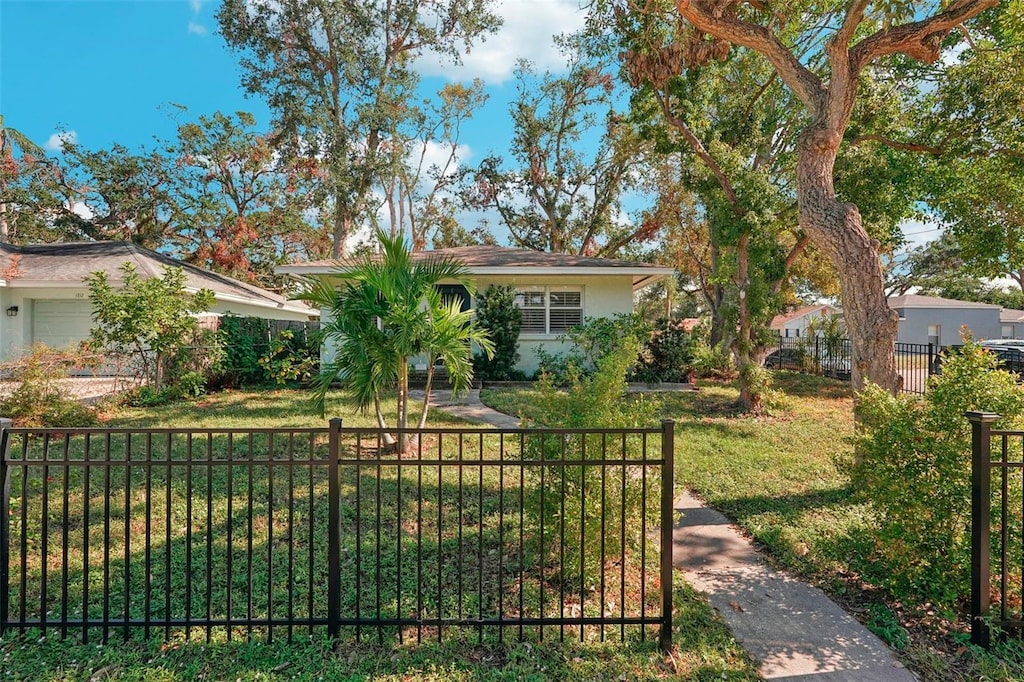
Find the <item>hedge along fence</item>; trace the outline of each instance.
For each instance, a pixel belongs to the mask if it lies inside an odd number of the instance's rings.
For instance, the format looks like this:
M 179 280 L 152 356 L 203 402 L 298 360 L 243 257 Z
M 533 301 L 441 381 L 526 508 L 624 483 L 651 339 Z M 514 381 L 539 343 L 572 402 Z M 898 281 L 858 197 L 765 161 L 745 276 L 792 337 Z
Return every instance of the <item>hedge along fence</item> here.
M 380 641 L 442 639 L 448 631 L 476 629 L 478 640 L 576 638 L 657 639 L 665 651 L 671 646 L 673 423 L 646 429 L 419 429 L 416 449 L 402 457 L 384 454 L 380 430 L 344 428 L 336 418 L 325 428 L 222 430 L 152 429 L 16 429 L 0 424 L 0 480 L 4 480 L 0 522 L 0 634 L 18 632 L 107 641 L 113 635 L 128 640 L 155 636 L 215 639 L 323 636 L 359 642 L 368 631 Z M 551 515 L 530 513 L 530 490 L 566 500 L 555 471 L 599 471 L 609 485 L 578 503 L 594 510 L 614 509 L 595 527 L 578 527 L 571 537 Z M 635 494 L 661 516 L 660 530 L 622 512 L 614 500 Z M 603 553 L 592 585 L 586 585 L 578 551 Z M 557 453 L 537 459 L 547 443 L 560 443 Z M 587 451 L 573 445 L 590 441 Z

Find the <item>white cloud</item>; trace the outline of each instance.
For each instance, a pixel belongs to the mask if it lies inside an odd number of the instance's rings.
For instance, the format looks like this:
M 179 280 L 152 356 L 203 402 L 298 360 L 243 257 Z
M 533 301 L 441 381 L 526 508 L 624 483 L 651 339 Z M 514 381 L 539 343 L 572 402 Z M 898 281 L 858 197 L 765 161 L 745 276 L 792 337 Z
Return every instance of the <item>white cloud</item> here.
M 942 233 L 942 228 L 939 223 L 932 221 L 908 220 L 900 224 L 899 227 L 906 241 L 906 245 L 903 249 L 908 251 L 916 247 L 921 246 L 940 237 Z
M 90 220 L 95 217 L 95 213 L 85 204 L 81 202 L 75 202 L 72 206 L 71 211 L 86 220 Z
M 419 164 L 422 154 L 422 170 L 425 175 L 432 167 L 436 167 L 439 171 L 444 171 L 445 178 L 453 175 L 464 161 L 472 157 L 472 153 L 469 146 L 461 144 L 456 147 L 455 157 L 446 169 L 445 165 L 449 163 L 449 157 L 451 153 L 451 147 L 449 143 L 440 143 L 429 139 L 425 144 L 415 145 L 410 151 L 408 162 L 414 169 Z
M 194 14 L 198 14 L 201 10 L 205 0 L 190 0 L 189 4 Z
M 485 41 L 476 41 L 470 53 L 462 56 L 462 64 L 454 65 L 436 55 L 426 55 L 419 64 L 419 70 L 423 75 L 441 76 L 461 81 L 479 77 L 491 84 L 503 82 L 511 77 L 518 59 L 524 58 L 532 62 L 541 70 L 560 70 L 567 61 L 554 44 L 553 36 L 578 30 L 584 26 L 586 11 L 580 8 L 580 0 L 506 0 L 499 5 L 497 12 L 504 18 L 504 23 L 497 34 L 487 36 Z
M 204 25 L 192 21 L 188 21 L 188 33 L 203 36 L 208 35 L 209 31 Z
M 43 145 L 46 150 L 53 151 L 61 151 L 66 143 L 77 143 L 77 132 L 72 130 L 52 134 Z

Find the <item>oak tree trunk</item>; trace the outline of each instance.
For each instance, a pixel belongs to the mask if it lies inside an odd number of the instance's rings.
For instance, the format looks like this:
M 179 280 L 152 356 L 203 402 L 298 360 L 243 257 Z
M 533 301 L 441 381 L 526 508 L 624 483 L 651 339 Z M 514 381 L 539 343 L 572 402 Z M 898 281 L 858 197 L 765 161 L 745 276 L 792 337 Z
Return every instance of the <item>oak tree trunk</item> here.
M 838 201 L 833 187 L 833 167 L 842 137 L 840 132 L 821 124 L 811 127 L 801 135 L 798 145 L 797 178 L 800 225 L 827 254 L 837 269 L 840 281 L 843 313 L 852 345 L 852 384 L 859 391 L 867 379 L 893 393 L 900 391 L 902 379 L 896 372 L 894 347 L 898 328 L 898 314 L 888 307 L 883 275 L 878 255 L 878 243 L 869 236 L 864 228 L 859 211 L 855 205 Z

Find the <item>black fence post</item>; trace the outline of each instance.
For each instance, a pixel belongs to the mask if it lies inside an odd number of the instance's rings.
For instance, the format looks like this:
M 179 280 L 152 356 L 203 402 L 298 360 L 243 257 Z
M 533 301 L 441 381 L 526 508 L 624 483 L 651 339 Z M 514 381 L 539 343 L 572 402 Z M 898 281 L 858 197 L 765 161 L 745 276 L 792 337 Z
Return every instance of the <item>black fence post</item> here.
M 928 345 L 928 364 L 926 376 L 929 378 L 933 375 L 935 367 L 935 348 L 933 343 L 929 342 Z
M 989 612 L 990 570 L 990 536 L 991 474 L 990 470 L 991 446 L 991 424 L 999 418 L 998 414 L 970 411 L 963 415 L 972 422 L 972 444 L 971 461 L 972 465 L 971 538 L 971 642 L 987 648 L 990 642 L 990 632 L 986 621 Z
M 332 418 L 329 423 L 329 459 L 328 470 L 329 482 L 328 559 L 328 583 L 327 624 L 328 636 L 333 639 L 339 635 L 340 605 L 340 493 L 340 432 L 343 421 L 339 418 Z
M 5 418 L 0 418 L 0 638 L 5 634 L 9 615 L 9 586 L 10 538 L 9 533 L 10 511 L 10 468 L 8 462 L 9 438 L 9 431 L 13 424 L 11 419 Z
M 662 651 L 668 653 L 672 647 L 673 575 L 674 475 L 674 420 L 668 419 L 662 421 L 662 469 L 661 492 L 661 533 L 660 576 L 662 620 L 659 644 Z

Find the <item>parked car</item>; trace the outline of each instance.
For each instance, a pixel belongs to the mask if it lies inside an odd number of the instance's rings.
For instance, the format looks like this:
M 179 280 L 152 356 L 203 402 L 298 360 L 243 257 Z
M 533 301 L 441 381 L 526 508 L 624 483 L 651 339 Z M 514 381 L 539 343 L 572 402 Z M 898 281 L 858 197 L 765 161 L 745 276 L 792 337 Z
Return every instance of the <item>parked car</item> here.
M 1011 339 L 993 340 L 984 340 L 978 343 L 980 347 L 994 354 L 998 358 L 1000 367 L 1018 375 L 1019 380 L 1024 381 L 1024 340 L 1017 340 Z M 941 367 L 946 353 L 957 353 L 962 346 L 956 345 L 943 348 L 941 352 L 935 354 L 933 374 L 941 374 Z

